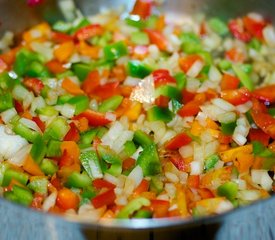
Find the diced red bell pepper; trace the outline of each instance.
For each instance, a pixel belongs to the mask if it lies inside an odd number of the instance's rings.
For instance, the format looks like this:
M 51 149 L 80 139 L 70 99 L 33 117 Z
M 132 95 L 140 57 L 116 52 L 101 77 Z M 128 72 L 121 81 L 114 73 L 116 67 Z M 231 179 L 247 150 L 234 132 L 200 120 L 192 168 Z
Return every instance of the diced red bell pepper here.
M 45 123 L 38 117 L 32 117 L 32 119 L 38 126 L 43 133 L 45 130 Z
M 264 101 L 268 102 L 273 103 L 275 102 L 275 84 L 274 84 L 272 85 L 271 85 L 263 87 L 257 89 L 252 92 L 252 96 L 253 96 L 258 99 Z
M 159 97 L 155 99 L 155 104 L 160 107 L 168 107 L 168 106 L 170 99 L 170 98 L 166 96 L 160 95 Z
M 82 88 L 87 95 L 88 93 L 88 95 L 93 93 L 97 86 L 99 86 L 100 82 L 100 76 L 98 71 L 96 70 L 91 72 L 90 72 L 84 81 L 82 85 Z
M 267 134 L 272 138 L 275 139 L 275 118 L 274 118 L 265 111 L 267 111 L 265 105 L 261 103 L 258 100 L 254 99 L 253 100 L 253 105 L 251 113 L 251 115 L 255 123 L 261 130 Z
M 181 147 L 188 144 L 192 141 L 192 138 L 190 137 L 185 133 L 181 133 L 177 135 L 170 140 L 166 143 L 165 148 L 169 150 L 176 150 Z
M 23 83 L 28 89 L 32 91 L 37 95 L 38 95 L 42 92 L 41 91 L 44 87 L 44 85 L 42 81 L 36 78 L 25 78 L 23 81 Z
M 194 100 L 191 101 L 187 103 L 179 109 L 178 114 L 179 115 L 182 117 L 185 117 L 194 116 L 198 114 L 200 110 L 200 106 L 201 102 Z
M 245 29 L 252 35 L 260 40 L 264 39 L 263 38 L 263 30 L 267 24 L 267 22 L 263 20 L 256 20 L 248 16 L 247 16 L 243 18 L 243 21 Z
M 168 70 L 164 69 L 159 69 L 152 72 L 152 73 L 154 81 L 155 86 L 157 87 L 163 85 L 170 84 L 168 83 L 176 84 L 176 82 L 175 78 L 173 78 L 170 74 Z
M 114 190 L 115 189 L 111 189 L 95 197 L 91 200 L 92 203 L 95 208 L 99 208 L 105 205 L 110 205 L 114 203 L 116 196 Z
M 103 85 L 99 85 L 95 88 L 94 93 L 95 95 L 99 97 L 103 100 L 111 97 L 115 95 L 119 94 L 119 81 L 115 81 L 117 82 L 113 82 L 107 83 Z
M 270 136 L 264 132 L 260 129 L 255 129 L 251 128 L 249 132 L 249 139 L 251 142 L 254 141 L 258 141 L 262 143 L 263 145 L 267 146 L 269 143 Z
M 233 36 L 238 39 L 245 42 L 249 42 L 251 40 L 252 36 L 244 27 L 244 24 L 242 19 L 240 18 L 236 18 L 238 19 L 234 19 L 230 21 L 229 20 L 228 27 Z
M 43 195 L 39 193 L 35 193 L 34 196 L 34 197 L 31 204 L 31 208 L 38 209 L 42 209 L 42 204 L 44 200 L 44 196 Z
M 203 61 L 202 57 L 198 55 L 194 54 L 195 55 L 189 55 L 179 59 L 179 64 L 181 69 L 186 73 L 188 72 L 188 71 L 194 63 L 198 60 L 199 60 Z
M 113 184 L 103 179 L 95 179 L 92 184 L 93 184 L 94 187 L 98 189 L 106 188 L 109 189 L 114 189 L 116 186 Z
M 74 161 L 73 157 L 69 154 L 68 150 L 64 150 L 61 157 L 59 161 L 59 164 L 60 168 L 65 166 L 69 166 L 73 165 Z
M 78 40 L 85 40 L 95 36 L 102 35 L 104 32 L 104 28 L 99 24 L 93 24 L 86 26 L 79 29 L 74 35 L 74 37 Z
M 200 175 L 190 175 L 187 180 L 187 186 L 191 188 L 199 188 L 200 182 Z
M 79 132 L 76 126 L 72 121 L 69 125 L 70 125 L 70 129 L 65 136 L 63 140 L 66 141 L 75 141 L 75 142 L 79 141 L 80 137 Z
M 240 50 L 236 48 L 231 48 L 231 49 L 225 52 L 225 55 L 227 59 L 234 62 L 238 62 L 240 63 L 244 62 L 245 58 L 245 54 Z
M 183 103 L 185 104 L 193 100 L 196 94 L 192 92 L 190 92 L 185 89 L 183 89 L 182 92 Z
M 18 114 L 20 114 L 24 112 L 23 104 L 20 102 L 16 100 L 14 100 L 14 106 Z
M 52 41 L 59 44 L 62 43 L 69 41 L 72 41 L 73 39 L 73 37 L 69 35 L 64 33 L 58 32 L 53 31 L 51 34 L 51 37 Z
M 148 191 L 150 184 L 148 180 L 144 179 L 142 179 L 141 183 L 137 186 L 133 193 L 133 195 L 137 196 L 141 194 L 143 192 L 144 192 Z
M 151 202 L 150 208 L 153 213 L 153 217 L 155 218 L 159 218 L 166 217 L 168 215 L 168 211 L 169 207 L 170 206 L 169 201 L 156 199 L 152 199 Z
M 243 87 L 242 88 L 233 90 L 225 90 L 221 91 L 221 98 L 229 102 L 234 105 L 238 105 L 243 104 L 250 100 L 251 98 L 251 94 L 247 88 Z
M 166 157 L 170 160 L 177 169 L 181 171 L 188 172 L 190 169 L 190 165 L 184 161 L 184 160 L 178 152 L 179 151 L 170 151 L 166 153 L 165 156 Z
M 230 74 L 225 73 L 222 78 L 221 83 L 221 90 L 230 90 L 237 89 L 240 83 L 240 80 L 236 77 Z
M 156 46 L 162 51 L 168 50 L 167 49 L 167 40 L 164 35 L 160 32 L 156 30 L 148 29 L 143 30 L 147 33 L 151 43 L 152 44 L 158 45 Z
M 84 117 L 85 118 L 88 120 L 90 126 L 96 127 L 99 126 L 103 126 L 111 122 L 110 120 L 105 117 L 105 114 L 93 111 L 89 109 L 85 111 L 74 117 L 73 119 L 79 119 Z
M 131 13 L 131 14 L 135 15 L 139 15 L 142 19 L 145 19 L 151 15 L 152 8 L 153 2 L 152 0 L 137 0 L 135 3 L 135 4 Z

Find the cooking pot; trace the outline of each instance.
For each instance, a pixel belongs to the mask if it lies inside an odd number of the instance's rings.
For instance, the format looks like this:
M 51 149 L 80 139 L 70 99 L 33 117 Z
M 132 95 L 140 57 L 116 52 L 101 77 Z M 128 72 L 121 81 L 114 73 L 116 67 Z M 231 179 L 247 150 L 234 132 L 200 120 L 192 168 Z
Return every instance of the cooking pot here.
M 60 217 L 35 211 L 15 204 L 0 198 L 0 224 L 1 228 L 0 239 L 64 239 L 68 240 L 73 239 L 77 239 L 81 240 L 86 238 L 97 239 L 148 239 L 152 240 L 159 239 L 235 239 L 275 239 L 275 229 L 273 225 L 275 218 L 275 196 L 271 198 L 257 202 L 249 206 L 234 210 L 220 215 L 188 220 L 180 219 L 164 219 L 107 221 L 95 223 L 81 223 L 77 222 L 72 219 L 64 219 Z M 274 22 L 275 18 L 274 14 L 275 4 L 275 0 L 244 0 L 238 1 L 234 0 L 230 1 L 226 0 L 168 0 L 163 4 L 163 8 L 170 18 L 179 21 L 186 19 L 191 15 L 195 13 L 202 12 L 209 16 L 216 16 L 226 19 L 242 15 L 252 11 L 260 13 L 268 17 Z M 42 20 L 53 22 L 64 17 L 64 12 L 60 11 L 59 6 L 67 2 L 73 2 L 66 0 L 55 1 L 53 0 L 44 0 L 44 2 L 36 7 L 31 8 L 26 5 L 26 1 L 22 0 L 0 0 L 0 37 L 5 30 L 11 30 L 18 33 L 30 26 Z M 78 8 L 86 15 L 94 14 L 104 8 L 117 8 L 123 4 L 126 11 L 132 7 L 134 1 L 126 0 L 79 0 L 74 2 Z

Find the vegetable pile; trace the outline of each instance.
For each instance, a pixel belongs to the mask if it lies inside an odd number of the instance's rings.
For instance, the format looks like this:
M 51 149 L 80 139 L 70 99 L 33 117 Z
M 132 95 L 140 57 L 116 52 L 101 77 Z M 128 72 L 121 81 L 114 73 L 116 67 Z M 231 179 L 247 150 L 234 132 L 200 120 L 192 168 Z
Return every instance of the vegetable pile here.
M 175 23 L 154 10 L 153 2 L 149 0 L 137 0 L 132 12 L 124 18 L 119 17 L 119 13 L 111 11 L 88 17 L 81 16 L 71 22 L 58 21 L 53 25 L 43 22 L 24 32 L 19 44 L 12 46 L 12 33 L 6 33 L 0 42 L 0 176 L 1 194 L 6 199 L 42 211 L 66 215 L 90 221 L 102 219 L 183 217 L 187 218 L 221 213 L 271 196 L 274 190 L 275 142 L 275 31 L 273 26 L 259 14 L 253 13 L 226 22 L 218 18 L 207 19 L 201 16 L 190 22 Z

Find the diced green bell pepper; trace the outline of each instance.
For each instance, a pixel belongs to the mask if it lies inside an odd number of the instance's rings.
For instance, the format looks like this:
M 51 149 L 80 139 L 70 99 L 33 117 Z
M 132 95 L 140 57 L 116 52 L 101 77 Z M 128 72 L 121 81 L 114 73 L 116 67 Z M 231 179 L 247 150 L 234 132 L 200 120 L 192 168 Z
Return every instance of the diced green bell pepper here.
M 122 219 L 126 219 L 130 218 L 133 213 L 138 210 L 144 206 L 149 206 L 151 201 L 146 198 L 142 197 L 139 197 L 132 200 L 124 207 L 123 207 L 117 215 L 117 218 Z
M 70 176 L 68 178 L 65 185 L 69 187 L 80 188 L 84 188 L 90 186 L 92 184 L 92 180 L 87 174 L 81 173 L 83 174 L 76 172 L 72 172 Z
M 104 171 L 103 169 L 103 171 L 110 174 L 114 176 L 118 176 L 122 171 L 122 161 L 120 157 L 112 150 L 106 146 L 100 145 L 97 147 L 98 153 L 99 155 L 102 160 L 108 164 L 112 165 Z M 106 168 L 105 166 L 104 168 Z
M 256 51 L 260 51 L 262 45 L 260 41 L 258 39 L 254 38 L 252 38 L 252 39 L 248 44 L 249 47 L 255 49 Z
M 62 105 L 68 102 L 73 96 L 69 94 L 64 94 L 66 95 L 62 95 L 58 97 L 57 105 Z
M 80 96 L 76 96 L 69 99 L 67 103 L 68 103 L 75 106 L 75 114 L 77 115 L 86 110 L 89 106 L 89 99 L 88 97 L 83 95 L 78 95 Z
M 274 152 L 269 149 L 262 144 L 261 142 L 257 141 L 253 141 L 252 144 L 253 148 L 253 152 L 255 156 L 266 157 L 273 157 L 275 156 Z
M 8 72 L 5 71 L 0 74 L 0 88 L 4 90 L 8 90 L 9 88 L 9 90 L 13 88 L 16 82 L 16 80 L 11 77 L 10 76 Z
M 219 196 L 223 196 L 227 198 L 228 200 L 233 201 L 237 196 L 238 191 L 238 187 L 237 183 L 233 182 L 227 182 L 221 185 L 217 188 L 217 192 Z
M 236 122 L 234 121 L 235 122 L 225 123 L 221 123 L 221 130 L 223 134 L 228 135 L 232 135 L 236 126 Z
M 13 107 L 13 98 L 10 92 L 7 92 L 1 95 L 0 96 L 0 112 L 2 112 Z
M 275 117 L 275 108 L 268 108 L 268 113 L 273 117 Z
M 128 62 L 127 67 L 127 71 L 130 76 L 140 78 L 142 79 L 149 75 L 152 71 L 152 69 L 148 66 L 141 62 L 137 60 L 132 60 Z
M 162 107 L 154 106 L 148 110 L 147 113 L 147 117 L 148 121 L 162 121 L 166 123 L 171 121 L 175 115 L 167 108 Z
M 37 109 L 36 108 L 36 113 L 42 115 L 51 117 L 56 116 L 58 115 L 58 111 L 52 106 L 45 106 L 45 107 Z
M 206 171 L 210 171 L 209 170 L 214 168 L 216 164 L 220 159 L 218 155 L 216 154 L 215 154 L 208 156 L 205 160 L 204 164 L 204 168 Z
M 224 23 L 221 19 L 217 18 L 211 18 L 208 22 L 209 25 L 212 30 L 218 34 L 222 36 L 226 35 L 229 31 L 227 26 L 226 23 Z
M 123 97 L 119 95 L 114 95 L 116 96 L 113 96 L 105 100 L 99 105 L 98 110 L 100 112 L 102 112 L 115 111 L 119 106 L 122 102 L 123 101 Z
M 74 73 L 78 78 L 80 81 L 84 81 L 88 75 L 90 71 L 94 70 L 94 66 L 90 64 L 82 63 L 74 63 L 73 65 L 72 63 L 72 68 L 71 68 Z
M 103 176 L 100 164 L 99 159 L 96 152 L 94 150 L 91 150 L 83 152 L 80 155 L 80 160 L 83 167 L 91 178 L 94 179 L 98 178 L 102 178 Z
M 9 185 L 12 179 L 14 179 L 23 184 L 24 185 L 26 185 L 28 181 L 29 177 L 28 175 L 22 172 L 17 171 L 12 169 L 7 169 L 4 174 L 3 183 L 2 181 L 2 186 L 4 186 L 4 187 Z
M 73 25 L 70 31 L 71 34 L 74 33 L 81 28 L 85 27 L 86 26 L 90 25 L 90 22 L 87 18 L 83 17 L 83 18 L 76 22 L 76 25 L 74 21 L 74 27 Z
M 41 163 L 40 166 L 41 170 L 43 171 L 45 175 L 49 175 L 51 176 L 55 174 L 58 170 L 58 166 L 57 165 L 53 160 L 44 158 Z
M 253 68 L 254 67 L 250 64 L 241 64 L 240 67 L 246 74 L 250 74 L 252 72 Z
M 143 150 L 139 156 L 137 160 L 137 165 L 138 165 L 142 168 L 144 176 L 150 176 L 159 174 L 161 171 L 161 166 L 157 150 L 155 144 L 151 144 L 144 147 Z
M 218 65 L 221 70 L 228 70 L 232 67 L 232 63 L 229 61 L 225 59 L 224 59 L 220 61 Z
M 159 16 L 155 15 L 151 15 L 146 19 L 145 23 L 145 27 L 151 29 L 155 29 L 157 24 L 157 22 L 159 18 Z
M 147 135 L 147 134 L 140 130 L 136 130 L 134 133 L 133 141 L 137 143 L 143 147 L 144 148 L 149 145 L 153 144 L 154 142 L 152 138 L 151 140 L 151 137 Z
M 105 59 L 110 60 L 116 60 L 123 56 L 124 56 L 128 54 L 128 50 L 126 45 L 123 41 L 119 41 L 117 42 L 112 44 L 106 45 L 103 49 Z
M 149 210 L 141 209 L 137 211 L 133 216 L 133 218 L 138 219 L 148 218 L 152 218 L 152 212 Z
M 126 24 L 132 27 L 136 27 L 136 28 L 140 29 L 144 28 L 145 24 L 143 20 L 138 17 L 134 15 L 130 15 L 126 18 L 125 19 Z
M 50 74 L 46 66 L 41 63 L 37 61 L 32 61 L 27 67 L 25 73 L 26 76 L 33 77 L 50 77 Z
M 43 139 L 41 135 L 38 135 L 35 139 L 32 146 L 30 153 L 30 154 L 35 162 L 38 164 L 40 164 L 45 155 L 47 151 L 47 148 Z
M 156 98 L 162 95 L 163 96 L 169 97 L 171 99 L 175 99 L 179 101 L 180 101 L 182 97 L 181 92 L 178 88 L 168 85 L 163 85 L 156 88 L 155 92 L 155 96 Z
M 174 75 L 174 77 L 176 80 L 177 84 L 177 88 L 180 90 L 184 89 L 186 85 L 186 80 L 187 82 L 186 75 L 182 72 L 178 72 L 178 73 Z
M 42 177 L 38 176 L 40 177 L 32 177 L 30 183 L 27 185 L 28 187 L 29 188 L 35 192 L 43 194 L 46 194 L 47 193 L 48 185 L 49 182 L 47 178 L 46 177 Z

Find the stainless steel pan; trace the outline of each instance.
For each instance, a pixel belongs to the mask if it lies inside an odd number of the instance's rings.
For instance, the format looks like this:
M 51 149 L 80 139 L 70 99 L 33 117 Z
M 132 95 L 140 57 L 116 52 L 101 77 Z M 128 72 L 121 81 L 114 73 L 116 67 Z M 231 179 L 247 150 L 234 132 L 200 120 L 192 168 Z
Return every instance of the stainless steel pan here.
M 219 216 L 188 220 L 143 220 L 111 222 L 87 223 L 78 223 L 55 216 L 37 212 L 9 202 L 0 198 L 0 239 L 64 239 L 68 240 L 73 239 L 150 239 L 232 239 L 275 239 L 275 229 L 273 225 L 275 220 L 275 197 L 270 198 L 270 199 L 258 202 L 250 206 L 241 208 Z M 191 15 L 195 13 L 202 12 L 210 16 L 218 16 L 226 19 L 244 14 L 248 12 L 255 11 L 265 15 L 275 22 L 275 0 L 201 0 L 167 0 L 163 7 L 169 16 L 177 20 Z M 28 27 L 44 19 L 50 22 L 52 22 L 63 17 L 58 7 L 61 1 L 49 0 L 44 0 L 44 4 L 34 8 L 27 7 L 24 0 L 0 0 L 0 36 L 6 30 L 11 30 L 18 33 Z M 95 13 L 102 8 L 116 8 L 125 4 L 126 10 L 131 8 L 133 1 L 129 0 L 76 0 L 75 4 L 85 14 L 90 15 Z

